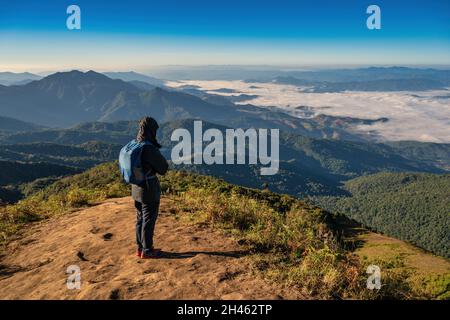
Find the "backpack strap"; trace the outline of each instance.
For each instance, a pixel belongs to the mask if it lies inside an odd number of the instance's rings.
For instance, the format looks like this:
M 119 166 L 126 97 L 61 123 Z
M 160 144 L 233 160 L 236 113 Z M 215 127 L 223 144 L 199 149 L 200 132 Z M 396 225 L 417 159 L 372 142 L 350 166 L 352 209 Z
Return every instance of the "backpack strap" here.
M 145 140 L 141 142 L 143 145 L 141 151 L 141 163 L 144 163 L 142 162 L 142 158 L 143 148 L 147 145 L 155 146 L 154 145 L 154 144 L 147 140 Z M 146 184 L 148 180 L 154 179 L 156 178 L 156 174 L 154 175 L 149 175 L 149 173 L 147 173 L 146 175 L 145 173 L 145 178 Z M 147 186 L 148 188 L 148 183 Z

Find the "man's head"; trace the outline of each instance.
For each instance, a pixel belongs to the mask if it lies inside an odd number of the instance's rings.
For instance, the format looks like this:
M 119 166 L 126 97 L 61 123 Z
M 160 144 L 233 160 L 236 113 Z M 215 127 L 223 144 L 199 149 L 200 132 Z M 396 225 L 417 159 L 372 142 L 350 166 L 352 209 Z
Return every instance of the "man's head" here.
M 137 139 L 138 141 L 142 141 L 146 140 L 151 142 L 156 143 L 156 133 L 159 126 L 155 119 L 151 117 L 143 117 L 139 122 L 139 126 L 137 135 Z

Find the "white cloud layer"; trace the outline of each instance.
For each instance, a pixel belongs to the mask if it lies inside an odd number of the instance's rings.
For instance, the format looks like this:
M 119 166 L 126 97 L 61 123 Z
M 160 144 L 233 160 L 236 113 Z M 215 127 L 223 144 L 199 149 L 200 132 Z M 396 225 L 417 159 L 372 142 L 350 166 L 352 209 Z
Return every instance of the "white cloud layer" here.
M 240 94 L 257 95 L 257 98 L 241 102 L 266 107 L 279 107 L 296 116 L 301 116 L 295 108 L 299 106 L 310 106 L 315 114 L 322 114 L 338 116 L 348 116 L 357 118 L 372 119 L 384 117 L 388 118 L 389 122 L 359 126 L 356 130 L 367 131 L 377 131 L 382 139 L 394 141 L 401 140 L 412 140 L 445 143 L 450 143 L 450 99 L 444 97 L 450 95 L 449 91 L 440 90 L 421 92 L 353 92 L 331 93 L 311 93 L 303 92 L 296 86 L 271 83 L 248 83 L 241 81 L 191 81 L 168 82 L 167 86 L 178 87 L 185 85 L 194 85 L 207 92 L 226 96 Z M 223 88 L 234 89 L 235 93 L 225 93 L 212 91 Z

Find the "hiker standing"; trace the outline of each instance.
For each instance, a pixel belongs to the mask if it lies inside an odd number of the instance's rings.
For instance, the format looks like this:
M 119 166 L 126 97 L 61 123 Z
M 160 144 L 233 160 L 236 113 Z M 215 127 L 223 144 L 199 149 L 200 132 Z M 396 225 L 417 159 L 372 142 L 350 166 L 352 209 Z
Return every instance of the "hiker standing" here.
M 153 235 L 159 209 L 160 199 L 160 184 L 156 174 L 164 175 L 168 169 L 168 164 L 166 160 L 159 150 L 161 146 L 156 139 L 156 132 L 159 127 L 156 121 L 150 117 L 145 117 L 139 121 L 139 127 L 136 139 L 127 144 L 121 151 L 119 162 L 125 181 L 131 183 L 132 187 L 132 197 L 135 202 L 136 214 L 136 236 L 137 250 L 136 255 L 144 259 L 158 257 L 160 251 L 153 247 Z

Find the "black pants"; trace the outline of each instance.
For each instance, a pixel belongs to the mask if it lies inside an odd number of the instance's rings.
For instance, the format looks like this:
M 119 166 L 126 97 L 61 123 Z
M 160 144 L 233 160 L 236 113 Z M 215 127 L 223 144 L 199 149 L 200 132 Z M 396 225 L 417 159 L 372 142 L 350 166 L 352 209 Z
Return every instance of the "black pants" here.
M 159 207 L 159 202 L 143 203 L 135 201 L 135 206 L 137 211 L 136 228 L 136 240 L 138 249 L 145 253 L 150 253 L 153 248 L 153 237 L 155 225 L 157 219 Z

